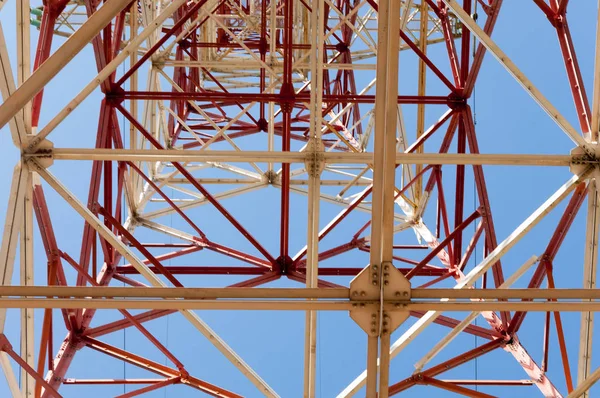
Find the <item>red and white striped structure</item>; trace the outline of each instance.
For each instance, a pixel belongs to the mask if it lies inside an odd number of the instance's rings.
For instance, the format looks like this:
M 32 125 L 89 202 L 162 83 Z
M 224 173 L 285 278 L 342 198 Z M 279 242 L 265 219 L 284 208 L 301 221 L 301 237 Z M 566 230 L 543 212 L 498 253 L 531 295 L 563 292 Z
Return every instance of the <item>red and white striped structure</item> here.
M 596 55 L 593 81 L 584 81 L 568 24 L 567 10 L 583 5 L 570 0 L 525 0 L 546 18 L 559 47 L 579 124 L 572 125 L 492 39 L 503 0 L 237 0 L 93 1 L 46 0 L 34 8 L 28 0 L 4 0 L 16 3 L 16 35 L 0 34 L 0 126 L 6 125 L 20 157 L 12 178 L 0 252 L 0 331 L 4 331 L 7 309 L 20 308 L 19 340 L 11 341 L 0 333 L 0 360 L 9 391 L 16 397 L 59 397 L 64 390 L 77 396 L 77 385 L 129 384 L 126 398 L 180 383 L 214 397 L 283 396 L 269 382 L 292 374 L 260 374 L 194 311 L 300 311 L 305 314 L 303 386 L 294 396 L 317 397 L 318 311 L 347 313 L 350 326 L 364 335 L 364 373 L 339 376 L 339 397 L 361 396 L 385 398 L 424 385 L 432 396 L 443 390 L 471 397 L 487 397 L 490 385 L 516 397 L 526 390 L 547 397 L 589 397 L 588 390 L 600 377 L 591 362 L 594 311 L 600 308 L 595 287 L 600 206 L 597 187 L 599 175 L 600 53 Z M 482 153 L 471 104 L 484 59 L 494 57 L 576 146 L 558 154 Z M 497 234 L 497 209 L 491 207 L 485 165 L 560 168 L 571 171 L 571 178 L 556 182 L 553 193 L 507 235 Z M 175 311 L 247 379 L 248 385 L 220 385 L 190 370 L 175 350 L 189 350 L 189 341 L 173 348 L 149 327 Z M 586 219 L 583 261 L 569 265 L 584 286 L 564 286 L 554 278 L 553 262 L 577 214 Z M 77 62 L 83 49 L 94 51 L 96 69 L 58 113 L 44 110 L 63 93 L 44 89 L 53 78 Z M 152 379 L 116 379 L 80 367 L 73 378 L 73 363 L 82 351 L 94 351 L 156 374 Z M 447 378 L 446 373 L 478 358 L 482 363 L 500 350 L 522 374 L 518 380 L 499 368 L 492 380 Z M 515 266 L 507 266 L 502 257 L 558 206 L 552 236 Z M 124 329 L 136 330 L 148 346 L 168 359 L 167 365 L 107 342 Z M 539 334 L 544 357 L 533 358 L 517 335 L 532 310 L 545 315 Z M 422 346 L 423 356 L 400 355 L 421 333 L 437 324 L 446 329 L 441 337 Z M 81 106 L 96 110 L 98 118 L 73 127 L 68 118 Z M 84 180 L 54 171 L 66 162 L 73 171 L 83 163 L 92 167 Z M 569 351 L 565 328 L 581 328 L 576 352 Z M 416 365 L 414 374 L 389 371 L 395 360 Z M 580 325 L 564 325 L 562 311 L 582 313 Z M 548 376 L 548 357 L 557 354 L 559 381 Z M 66 230 L 63 217 L 77 217 L 81 230 Z M 435 357 L 450 346 L 461 353 L 442 360 Z M 476 347 L 456 342 L 465 335 L 478 337 Z M 293 288 L 269 287 L 283 278 L 294 282 Z M 600 33 L 589 27 L 590 41 L 600 47 Z M 59 200 L 71 209 L 68 215 L 54 209 Z M 508 289 L 523 276 L 527 289 Z M 34 247 L 43 247 L 46 258 L 33 257 Z M 113 321 L 97 320 L 102 312 L 113 313 Z M 37 44 L 31 38 L 32 24 L 40 30 Z M 472 202 L 466 188 L 474 185 L 475 198 Z M 473 257 L 477 246 L 483 251 L 481 259 Z M 18 383 L 14 364 L 22 369 Z

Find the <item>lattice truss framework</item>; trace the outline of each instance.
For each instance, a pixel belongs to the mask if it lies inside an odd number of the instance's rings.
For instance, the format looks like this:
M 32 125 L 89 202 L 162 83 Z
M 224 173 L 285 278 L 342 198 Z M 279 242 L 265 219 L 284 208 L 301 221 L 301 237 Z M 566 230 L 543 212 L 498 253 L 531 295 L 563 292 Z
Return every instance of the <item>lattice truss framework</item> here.
M 591 364 L 593 320 L 600 296 L 595 289 L 598 236 L 598 140 L 600 108 L 600 63 L 597 54 L 593 82 L 583 82 L 567 21 L 568 0 L 532 0 L 548 18 L 560 44 L 579 124 L 573 127 L 490 37 L 501 9 L 502 0 L 276 0 L 83 1 L 49 0 L 39 7 L 17 0 L 17 62 L 11 66 L 4 36 L 0 30 L 0 87 L 5 102 L 0 106 L 0 126 L 7 125 L 22 158 L 14 170 L 0 253 L 0 333 L 4 330 L 7 308 L 21 308 L 20 350 L 0 335 L 0 363 L 13 396 L 59 397 L 62 384 L 139 384 L 121 397 L 137 395 L 181 383 L 211 396 L 279 396 L 266 377 L 258 374 L 194 310 L 285 310 L 306 311 L 303 396 L 316 397 L 317 311 L 346 311 L 366 335 L 366 370 L 340 391 L 339 398 L 360 395 L 385 398 L 419 385 L 473 397 L 492 397 L 474 387 L 496 386 L 534 389 L 547 397 L 583 397 L 600 376 Z M 555 155 L 480 154 L 470 101 L 485 55 L 497 60 L 577 146 L 572 152 Z M 483 165 L 569 167 L 574 174 L 503 240 L 496 236 Z M 176 312 L 207 339 L 254 386 L 254 390 L 236 392 L 236 386 L 218 386 L 189 371 L 169 347 L 149 330 L 150 322 Z M 42 90 L 88 44 L 93 47 L 98 74 L 59 112 L 40 125 L 41 106 L 56 94 Z M 571 265 L 584 276 L 584 289 L 554 289 L 553 261 L 577 213 L 587 211 L 584 263 Z M 158 375 L 153 380 L 69 379 L 69 367 L 80 350 L 93 350 Z M 51 134 L 93 92 L 102 92 L 94 148 L 54 147 Z M 248 196 L 264 190 L 277 210 L 271 218 L 277 238 L 265 243 L 228 209 L 228 198 Z M 562 201 L 567 203 L 547 245 L 515 271 L 505 274 L 501 258 Z M 447 371 L 503 349 L 525 373 L 525 380 L 506 379 L 500 371 L 497 380 L 444 380 Z M 390 381 L 390 361 L 433 323 L 447 327 L 447 333 L 415 362 L 416 372 Z M 64 250 L 64 237 L 53 231 L 61 216 L 54 213 L 44 194 L 50 189 L 83 218 L 79 257 Z M 539 365 L 522 346 L 516 334 L 530 310 L 545 312 L 544 359 Z M 92 161 L 88 197 L 80 199 L 52 173 L 52 165 Z M 103 338 L 128 328 L 134 329 L 169 360 L 167 366 L 106 342 Z M 560 311 L 581 312 L 579 352 L 568 354 Z M 546 376 L 550 331 L 555 332 L 564 372 L 564 390 Z M 486 342 L 445 361 L 434 358 L 462 335 L 475 335 Z M 214 254 L 218 265 L 171 266 L 170 259 L 190 259 L 198 265 L 207 251 Z M 191 275 L 223 275 L 224 287 L 202 287 Z M 465 183 L 473 177 L 478 208 L 467 212 Z M 32 259 L 36 223 L 47 260 Z M 266 285 L 283 277 L 302 284 L 306 288 L 270 288 Z M 348 253 L 364 253 L 368 266 L 345 266 Z M 117 312 L 121 318 L 110 322 L 95 322 L 98 310 Z M 533 270 L 527 289 L 507 289 L 529 270 Z M 320 241 L 338 233 L 344 242 L 320 250 Z M 33 63 L 30 58 L 32 24 L 40 30 Z M 415 63 L 399 72 L 399 54 L 411 53 Z M 474 266 L 468 264 L 478 243 L 484 247 L 483 259 Z M 398 91 L 399 80 L 412 82 L 413 95 Z M 33 286 L 34 271 L 44 276 L 45 286 Z M 11 286 L 14 270 L 20 270 L 20 286 Z M 433 45 L 445 56 L 439 59 L 428 56 Z M 43 318 L 34 324 L 34 308 L 43 308 Z M 321 208 L 338 206 L 333 219 Z M 21 368 L 20 386 L 10 360 Z M 209 208 L 218 216 L 214 220 L 199 211 Z M 440 117 L 428 126 L 426 111 Z M 67 334 L 59 348 L 52 336 Z M 345 233 L 352 218 L 358 230 Z M 305 197 L 303 207 L 295 205 L 294 197 Z M 487 289 L 470 289 L 482 279 Z M 396 340 L 391 335 L 402 324 L 402 332 Z M 415 122 L 405 123 L 407 108 Z M 52 52 L 57 35 L 63 43 Z M 480 316 L 486 326 L 473 323 Z

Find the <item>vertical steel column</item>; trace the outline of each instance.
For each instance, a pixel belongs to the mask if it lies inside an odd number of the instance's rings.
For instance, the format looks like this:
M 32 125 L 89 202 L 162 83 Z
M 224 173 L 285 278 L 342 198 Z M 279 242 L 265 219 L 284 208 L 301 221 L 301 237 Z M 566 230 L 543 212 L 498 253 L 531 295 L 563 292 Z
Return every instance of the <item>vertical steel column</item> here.
M 32 173 L 28 172 L 25 184 L 25 193 L 22 204 L 23 217 L 20 234 L 20 261 L 21 265 L 20 282 L 22 286 L 32 286 L 34 283 L 33 273 L 34 271 L 33 262 L 33 188 Z M 34 349 L 34 309 L 21 309 L 21 329 L 20 350 L 22 359 L 33 369 L 35 366 Z M 24 398 L 29 398 L 34 396 L 35 378 L 23 368 L 21 370 L 21 390 Z
M 591 123 L 592 132 L 591 136 L 591 140 L 596 142 L 599 140 L 600 122 L 600 0 L 598 2 L 598 9 L 595 44 L 595 53 L 594 72 L 592 108 Z
M 596 280 L 598 257 L 598 236 L 600 221 L 600 201 L 598 195 L 597 180 L 590 180 L 588 187 L 588 202 L 586 230 L 583 285 L 584 288 L 592 289 L 596 288 Z M 594 327 L 594 312 L 582 312 L 581 317 L 578 360 L 577 383 L 578 385 L 588 378 L 591 372 L 592 350 L 592 342 Z M 584 398 L 590 397 L 589 391 L 585 391 L 582 396 Z
M 370 268 L 368 273 L 380 275 L 378 286 L 382 295 L 385 288 L 383 281 L 383 263 L 391 264 L 393 260 L 393 240 L 395 169 L 396 138 L 398 83 L 398 59 L 399 51 L 400 5 L 399 0 L 381 0 L 378 6 L 378 31 L 377 35 L 378 51 L 376 77 L 375 125 L 374 144 L 373 179 Z M 382 327 L 384 314 L 380 310 L 379 319 L 378 336 L 369 336 L 368 341 L 366 393 L 367 397 L 388 398 L 391 329 Z M 378 365 L 377 355 L 380 354 L 379 369 L 379 387 L 377 387 Z
M 284 20 L 283 43 L 283 76 L 280 94 L 280 103 L 282 114 L 282 152 L 289 152 L 291 141 L 291 128 L 292 120 L 291 115 L 293 108 L 295 91 L 292 80 L 293 34 L 293 0 L 283 0 L 285 16 Z M 283 163 L 281 174 L 281 204 L 280 261 L 287 264 L 289 255 L 289 206 L 290 184 L 290 163 Z
M 425 55 L 427 54 L 427 39 L 429 31 L 428 26 L 429 17 L 428 19 L 429 6 L 426 1 L 422 1 L 420 6 L 419 37 L 418 45 L 421 52 Z M 419 58 L 418 65 L 418 96 L 426 96 L 426 79 L 427 71 L 425 63 L 423 59 Z M 425 104 L 417 104 L 417 127 L 416 138 L 418 141 L 424 133 L 425 125 Z M 414 193 L 415 192 L 414 202 L 419 204 L 423 189 L 423 185 L 422 178 L 419 178 L 415 183 Z M 415 165 L 415 175 L 418 175 L 422 171 L 423 167 L 422 165 Z M 424 153 L 424 146 L 420 145 L 417 149 L 417 153 Z M 405 13 L 410 13 L 410 8 L 405 8 Z
M 320 158 L 323 151 L 323 147 L 321 139 L 322 119 L 323 69 L 326 53 L 324 47 L 324 0 L 313 0 L 310 18 L 311 42 L 313 43 L 310 62 L 311 67 L 310 120 L 309 141 L 306 149 L 307 155 L 306 168 L 308 175 L 307 251 L 306 268 L 306 288 L 318 288 L 319 239 L 320 189 L 323 164 Z M 304 398 L 311 398 L 316 396 L 317 315 L 316 311 L 306 311 L 305 334 L 304 383 Z
M 26 187 L 29 171 L 26 165 L 19 163 L 14 170 L 9 196 L 4 228 L 0 249 L 0 286 L 11 284 L 13 273 L 17 243 L 23 217 L 23 204 L 26 191 Z M 0 364 L 9 385 L 11 392 L 16 396 L 20 395 L 18 384 L 11 365 L 7 357 L 5 352 L 0 352 Z M 0 309 L 0 334 L 4 331 L 6 316 L 6 309 Z

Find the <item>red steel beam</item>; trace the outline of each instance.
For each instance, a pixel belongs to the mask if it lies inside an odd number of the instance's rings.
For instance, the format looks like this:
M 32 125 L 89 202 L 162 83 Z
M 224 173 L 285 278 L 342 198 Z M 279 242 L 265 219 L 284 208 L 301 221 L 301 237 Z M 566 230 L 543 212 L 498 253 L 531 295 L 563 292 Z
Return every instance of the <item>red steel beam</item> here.
M 578 118 L 583 134 L 587 136 L 592 132 L 590 106 L 581 72 L 569 27 L 564 9 L 562 14 L 556 13 L 555 25 L 561 50 L 563 57 Z M 554 9 L 558 4 L 558 0 L 551 0 Z M 567 2 L 563 0 L 562 5 L 566 6 Z
M 206 249 L 233 258 L 243 261 L 257 267 L 264 268 L 270 270 L 273 268 L 273 264 L 269 262 L 254 256 L 214 242 L 207 240 L 203 242 Z
M 197 14 L 198 11 L 208 0 L 201 0 L 194 4 L 186 11 L 185 15 L 181 18 L 169 29 L 165 33 L 151 48 L 147 50 L 129 70 L 123 74 L 123 75 L 115 84 L 115 86 L 120 87 L 128 79 L 154 54 L 158 51 L 169 38 L 178 32 L 188 19 Z
M 464 88 L 464 86 L 469 74 L 470 58 L 471 56 L 470 51 L 471 41 L 470 43 L 471 36 L 470 31 L 463 26 L 461 40 L 461 51 L 460 58 L 461 56 L 460 67 L 460 78 L 461 84 Z M 463 0 L 463 8 L 466 13 L 470 15 L 472 14 L 471 0 Z
M 482 219 L 484 219 L 485 236 L 486 248 L 488 253 L 494 250 L 498 245 L 487 188 L 483 168 L 481 165 L 473 165 L 473 169 L 479 202 L 482 209 Z M 474 154 L 480 153 L 474 124 L 470 106 L 466 106 L 464 111 L 461 116 L 461 120 L 464 125 L 470 152 Z M 504 283 L 504 279 L 501 262 L 497 261 L 492 267 L 492 272 L 495 286 L 497 287 Z M 505 328 L 509 325 L 510 314 L 504 310 L 501 314 L 502 323 Z
M 455 207 L 454 228 L 456 229 L 463 219 L 464 213 L 465 176 L 465 165 L 456 165 L 456 171 L 455 204 L 454 209 Z M 453 244 L 454 257 L 453 259 L 452 265 L 460 265 L 462 249 L 462 240 L 463 234 L 457 234 Z M 466 135 L 463 124 L 458 125 L 457 146 L 457 153 L 461 153 L 464 154 L 466 150 Z
M 557 13 L 558 15 L 562 15 L 566 14 L 566 10 L 569 3 L 569 0 L 561 0 L 560 4 L 558 8 Z
M 495 386 L 529 386 L 534 383 L 530 380 L 440 380 L 449 383 L 463 385 L 472 385 Z
M 460 65 L 455 44 L 455 38 L 452 32 L 448 14 L 448 7 L 443 3 L 438 6 L 433 0 L 426 0 L 428 4 L 438 17 L 441 25 L 445 43 L 448 54 L 451 69 L 454 80 L 454 85 L 462 89 L 464 85 L 464 81 L 461 81 L 460 70 Z
M 545 0 L 533 0 L 533 1 L 544 13 L 550 21 L 554 22 L 556 15 L 555 11 L 551 9 L 549 5 L 547 4 Z
M 181 382 L 181 377 L 174 377 L 162 381 L 154 383 L 148 386 L 120 395 L 114 398 L 128 398 L 144 394 L 167 386 Z
M 462 223 L 458 225 L 456 229 L 451 233 L 441 242 L 414 268 L 405 275 L 407 279 L 411 279 L 412 277 L 416 275 L 417 271 L 424 267 L 427 263 L 431 260 L 442 250 L 460 233 L 474 221 L 481 216 L 480 209 L 478 209 L 465 219 Z
M 195 179 L 179 162 L 172 162 L 172 164 L 214 207 L 268 260 L 274 264 L 275 260 L 241 224 L 200 184 Z M 145 136 L 156 149 L 161 150 L 165 148 L 131 115 L 121 104 L 115 106 L 135 127 L 140 133 Z
M 456 384 L 446 382 L 429 377 L 423 376 L 420 380 L 419 384 L 429 385 L 452 392 L 459 394 L 463 396 L 475 398 L 495 398 L 494 396 L 463 387 Z
M 444 372 L 455 368 L 465 363 L 503 346 L 506 343 L 501 339 L 496 339 L 466 352 L 461 355 L 450 359 L 438 365 L 419 373 L 413 375 L 401 381 L 390 386 L 389 391 L 390 396 L 395 395 L 419 383 L 420 379 L 423 377 L 434 377 Z
M 165 379 L 102 379 L 78 379 L 68 378 L 63 380 L 63 384 L 68 384 L 75 385 L 79 384 L 84 385 L 112 385 L 119 384 L 117 385 L 130 384 L 150 384 L 157 383 L 167 380 Z
M 465 83 L 463 92 L 462 94 L 464 98 L 470 98 L 474 89 L 476 80 L 482 65 L 484 56 L 487 50 L 481 43 L 479 43 L 471 64 L 471 69 Z M 483 29 L 486 34 L 491 37 L 500 11 L 503 0 L 492 0 L 488 9 L 486 21 Z M 462 29 L 466 29 L 464 25 Z
M 178 368 L 183 375 L 188 375 L 188 374 L 183 365 L 162 343 L 139 322 L 128 311 L 119 309 L 119 312 L 145 337 Z M 83 274 L 89 284 L 96 287 L 100 285 L 96 281 L 83 271 L 84 270 L 69 257 L 68 261 L 71 266 L 79 273 Z
M 14 351 L 12 345 L 4 334 L 0 332 L 0 351 L 4 352 L 9 356 L 24 370 L 35 379 L 37 383 L 41 384 L 48 392 L 52 396 L 59 398 L 63 397 L 42 378 L 34 369 L 30 367 L 28 363 L 24 360 Z
M 180 209 L 159 187 L 141 170 L 132 162 L 127 161 L 129 162 L 125 162 L 128 166 L 144 179 L 154 190 L 157 193 L 182 217 L 199 235 L 202 239 L 206 239 L 206 236 L 202 230 Z
M 44 61 L 49 58 L 51 51 L 55 25 L 57 19 L 68 3 L 68 0 L 50 0 L 45 2 L 40 26 L 40 30 L 34 63 L 33 70 L 37 70 Z M 38 126 L 44 89 L 42 88 L 32 101 L 32 127 Z
M 194 253 L 203 249 L 203 247 L 199 245 L 195 245 L 192 247 L 188 248 L 177 251 L 172 252 L 157 256 L 154 256 L 156 260 L 161 262 L 175 258 L 177 258 L 189 254 Z M 146 265 L 150 264 L 150 260 L 146 259 L 142 259 L 142 263 L 146 264 Z M 119 267 L 132 267 L 132 264 L 126 264 Z
M 49 285 L 67 285 L 66 278 L 60 257 L 58 246 L 49 212 L 48 206 L 42 186 L 36 184 L 33 188 L 33 207 L 48 263 L 48 273 L 47 280 Z M 65 309 L 61 309 L 65 325 L 68 331 L 75 326 L 75 311 Z M 49 323 L 52 324 L 51 315 L 52 311 L 47 309 L 44 316 L 50 319 Z M 50 341 L 48 347 L 52 345 Z
M 504 336 L 492 329 L 487 329 L 480 326 L 474 325 L 470 325 L 465 328 L 463 332 L 469 334 L 477 336 L 483 338 L 487 340 L 492 340 L 500 338 L 504 338 Z M 442 315 L 435 319 L 433 323 L 450 328 L 455 328 L 460 322 L 460 321 L 450 317 Z M 410 315 L 415 317 L 420 318 L 426 314 L 426 311 L 410 311 Z
M 112 107 L 103 100 L 101 106 L 96 143 L 95 148 L 109 148 L 111 140 L 109 131 L 112 124 Z M 90 257 L 92 250 L 92 243 L 95 238 L 95 232 L 89 223 L 84 222 L 84 226 L 80 256 L 79 263 L 87 274 L 90 262 Z M 90 180 L 90 185 L 87 204 L 88 208 L 94 203 L 98 201 L 100 191 L 103 165 L 103 161 L 94 161 L 92 164 L 92 170 Z M 83 276 L 78 275 L 76 285 L 80 286 L 84 285 L 84 281 Z M 81 311 L 77 311 L 77 327 L 81 328 Z M 106 262 L 111 263 L 111 258 L 104 258 Z
M 104 216 L 105 220 L 117 230 L 119 235 L 120 235 L 135 247 L 145 258 L 149 260 L 152 265 L 161 270 L 161 273 L 176 287 L 183 287 L 180 281 L 167 271 L 164 267 L 147 249 L 140 245 L 136 238 L 134 238 L 132 234 L 116 220 L 105 210 L 101 206 L 97 205 L 95 206 L 97 211 Z
M 553 314 L 554 316 L 557 335 L 565 379 L 568 393 L 571 393 L 573 389 L 573 383 L 567 350 L 562 323 L 560 312 L 555 311 Z M 555 285 L 553 275 L 551 268 L 550 262 L 547 267 L 548 289 L 554 289 Z M 552 301 L 557 301 L 553 299 Z
M 262 275 L 268 271 L 255 267 L 222 266 L 187 266 L 163 266 L 164 269 L 173 275 Z M 140 273 L 133 266 L 128 265 L 126 266 L 120 266 L 116 267 L 115 271 L 117 274 L 128 275 L 137 275 Z M 157 274 L 162 274 L 161 269 L 153 266 L 149 266 L 151 271 Z
M 213 397 L 230 398 L 243 398 L 241 396 L 199 379 L 192 376 L 185 377 L 180 372 L 158 363 L 127 351 L 123 350 L 100 341 L 86 336 L 82 336 L 81 340 L 84 345 L 94 350 L 130 364 L 165 377 L 170 377 L 172 378 L 181 377 L 185 379 L 186 384 L 191 386 Z
M 578 185 L 572 195 L 570 200 L 565 209 L 552 236 L 528 285 L 528 288 L 539 288 L 545 277 L 547 272 L 546 263 L 551 263 L 554 259 L 566 236 L 578 212 L 586 197 L 586 184 L 585 182 Z M 512 318 L 508 330 L 508 334 L 516 333 L 519 329 L 527 313 L 520 311 L 516 311 Z
M 125 319 L 120 320 L 92 328 L 86 329 L 81 335 L 97 338 L 101 336 L 119 331 L 133 326 L 133 323 Z M 134 318 L 139 324 L 163 317 L 178 311 L 176 310 L 151 310 L 135 315 Z
M 210 91 L 200 93 L 198 92 L 164 92 L 142 91 L 119 91 L 107 94 L 106 98 L 113 101 L 130 100 L 182 100 L 205 101 L 240 101 L 240 103 L 258 102 L 291 103 L 300 103 L 309 101 L 310 97 L 308 93 L 289 94 L 285 95 L 274 93 L 229 93 Z M 398 104 L 410 104 L 453 105 L 460 105 L 464 103 L 462 99 L 453 97 L 443 96 L 421 96 L 399 95 L 397 100 Z M 328 103 L 362 103 L 371 104 L 375 102 L 375 96 L 366 94 L 346 94 L 344 95 L 323 95 L 323 102 Z

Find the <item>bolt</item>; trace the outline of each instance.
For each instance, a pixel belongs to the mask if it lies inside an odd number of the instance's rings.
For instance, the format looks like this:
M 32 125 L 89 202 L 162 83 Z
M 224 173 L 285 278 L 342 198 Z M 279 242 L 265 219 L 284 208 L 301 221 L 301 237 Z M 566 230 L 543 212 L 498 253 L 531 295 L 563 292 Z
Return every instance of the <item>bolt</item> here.
M 389 266 L 387 265 L 385 265 L 384 268 L 385 271 L 388 271 L 389 270 Z
M 372 322 L 371 324 L 373 327 L 376 326 L 376 322 Z
M 377 271 L 378 268 L 377 265 L 373 265 L 372 268 L 374 271 Z
M 375 280 L 373 280 L 372 284 L 375 285 L 377 285 L 379 283 Z
M 382 333 L 386 333 L 389 331 L 387 329 L 383 329 L 382 332 Z
M 374 312 L 371 316 L 374 320 L 377 316 Z
M 403 294 L 403 296 L 407 297 L 409 295 L 408 291 L 404 291 Z
M 364 297 L 366 296 L 366 292 L 365 291 L 361 291 L 360 294 L 363 298 Z
M 376 333 L 376 329 L 371 329 L 371 333 Z
M 352 294 L 352 296 L 356 297 L 356 295 L 357 297 L 359 293 L 357 291 L 353 291 Z
M 398 297 L 402 296 L 401 295 L 401 294 L 398 290 L 396 293 L 395 291 L 395 296 Z
M 364 303 L 360 303 L 360 307 L 363 308 L 365 307 L 365 304 Z

